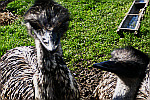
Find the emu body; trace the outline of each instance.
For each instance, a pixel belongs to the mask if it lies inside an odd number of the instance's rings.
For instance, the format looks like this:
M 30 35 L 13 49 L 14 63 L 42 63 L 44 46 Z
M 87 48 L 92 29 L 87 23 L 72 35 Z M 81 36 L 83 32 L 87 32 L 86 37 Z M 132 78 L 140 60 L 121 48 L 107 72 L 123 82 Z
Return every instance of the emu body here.
M 143 99 L 147 99 L 149 95 L 149 87 L 148 89 L 144 89 L 150 85 L 148 81 L 149 77 L 149 70 L 148 72 L 149 66 L 149 58 L 145 54 L 140 51 L 135 49 L 132 47 L 125 47 L 127 48 L 117 49 L 115 50 L 111 53 L 112 57 L 109 61 L 94 64 L 94 66 L 102 69 L 108 71 L 103 73 L 105 74 L 102 76 L 102 80 L 99 84 L 94 92 L 95 96 L 96 96 L 100 99 L 105 99 L 122 100 L 126 100 Z M 104 80 L 106 79 L 107 81 Z M 114 73 L 116 74 L 113 74 Z

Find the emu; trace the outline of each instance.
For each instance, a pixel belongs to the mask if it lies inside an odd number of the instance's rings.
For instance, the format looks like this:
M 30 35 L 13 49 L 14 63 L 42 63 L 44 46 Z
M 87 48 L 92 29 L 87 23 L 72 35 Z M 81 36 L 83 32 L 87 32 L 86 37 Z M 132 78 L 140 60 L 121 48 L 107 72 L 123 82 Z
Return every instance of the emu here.
M 23 99 L 28 100 L 32 99 L 41 100 L 79 100 L 79 92 L 77 83 L 74 77 L 72 76 L 70 71 L 66 65 L 63 59 L 62 54 L 62 50 L 60 40 L 61 37 L 67 30 L 69 19 L 69 15 L 68 10 L 55 2 L 51 0 L 36 0 L 34 5 L 27 11 L 24 17 L 26 26 L 27 26 L 28 32 L 35 40 L 35 47 L 29 46 L 16 47 L 16 48 L 10 50 L 5 54 L 1 57 L 0 68 L 0 75 L 1 79 L 0 84 L 0 99 L 18 100 Z
M 104 72 L 102 79 L 97 87 L 94 92 L 95 97 L 99 98 L 100 100 L 105 99 L 121 100 L 125 100 L 144 99 L 148 99 L 150 94 L 150 71 L 149 72 L 150 66 L 148 65 L 149 63 L 149 57 L 140 51 L 131 47 L 126 47 L 124 48 L 116 49 L 111 53 L 112 57 L 109 61 L 101 62 L 102 63 L 97 63 L 93 65 L 94 67 L 99 68 L 108 72 Z

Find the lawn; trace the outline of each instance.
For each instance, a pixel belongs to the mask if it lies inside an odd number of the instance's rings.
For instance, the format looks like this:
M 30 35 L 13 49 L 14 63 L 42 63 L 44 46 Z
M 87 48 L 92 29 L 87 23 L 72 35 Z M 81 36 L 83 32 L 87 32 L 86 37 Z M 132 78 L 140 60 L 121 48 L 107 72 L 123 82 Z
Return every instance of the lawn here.
M 149 55 L 150 55 L 150 7 L 148 6 L 144 16 L 144 18 L 141 23 L 141 26 L 139 30 L 139 34 L 140 35 L 136 36 L 132 33 L 127 33 L 129 32 L 123 33 L 125 38 L 120 38 L 116 31 L 120 23 L 132 4 L 133 0 L 55 0 L 60 4 L 61 4 L 67 8 L 69 9 L 71 19 L 67 33 L 65 34 L 61 40 L 64 58 L 66 63 L 69 68 L 73 71 L 77 68 L 82 67 L 91 67 L 93 63 L 107 60 L 111 57 L 110 53 L 116 48 L 120 48 L 126 46 L 132 46 L 140 50 Z M 18 15 L 19 16 L 17 20 L 13 23 L 9 25 L 4 26 L 0 26 L 0 57 L 8 50 L 15 47 L 22 46 L 30 46 L 30 45 L 34 46 L 34 40 L 27 33 L 26 27 L 24 26 L 23 22 L 23 15 L 29 8 L 34 3 L 33 0 L 29 1 L 30 0 L 16 0 L 13 2 L 9 3 L 7 7 L 6 8 L 13 13 Z

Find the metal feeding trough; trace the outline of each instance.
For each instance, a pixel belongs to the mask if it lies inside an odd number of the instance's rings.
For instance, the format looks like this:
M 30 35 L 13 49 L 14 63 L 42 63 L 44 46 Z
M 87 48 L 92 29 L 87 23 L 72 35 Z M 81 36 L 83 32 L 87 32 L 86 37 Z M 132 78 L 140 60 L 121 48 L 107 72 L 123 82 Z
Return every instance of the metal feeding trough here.
M 117 32 L 118 34 L 123 32 L 124 31 L 130 31 L 135 33 L 136 35 L 137 33 L 137 32 L 140 26 L 140 22 L 144 14 L 146 8 L 149 2 L 149 0 L 134 0 L 134 1 L 131 6 L 128 12 L 120 24 L 117 30 Z

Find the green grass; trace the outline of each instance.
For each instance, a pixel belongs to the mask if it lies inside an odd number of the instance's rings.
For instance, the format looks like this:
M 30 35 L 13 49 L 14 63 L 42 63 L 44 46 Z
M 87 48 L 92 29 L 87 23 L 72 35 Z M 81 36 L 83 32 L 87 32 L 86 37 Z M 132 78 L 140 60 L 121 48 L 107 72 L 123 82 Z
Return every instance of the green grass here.
M 19 15 L 24 15 L 27 10 L 32 6 L 33 2 L 33 0 L 14 0 L 14 1 L 8 4 L 6 8 L 8 10 Z
M 145 53 L 150 54 L 150 7 L 148 6 L 143 20 L 142 20 L 139 34 L 138 38 L 136 35 L 135 37 L 133 33 L 123 33 L 125 37 L 124 38 L 120 38 L 120 37 L 116 32 L 117 29 L 120 23 L 129 9 L 133 1 L 134 0 L 55 0 L 70 10 L 70 16 L 72 20 L 70 21 L 69 28 L 67 32 L 63 37 L 61 41 L 62 45 L 64 58 L 68 66 L 73 70 L 78 67 L 91 67 L 93 63 L 107 60 L 111 57 L 110 53 L 116 48 L 118 48 L 130 45 L 144 52 Z M 25 27 L 20 23 L 24 21 L 23 20 L 21 16 L 20 19 L 15 21 L 15 22 L 10 25 L 6 26 L 1 26 L 0 31 L 0 56 L 2 56 L 6 51 L 6 50 L 19 46 L 30 45 L 34 45 L 34 43 L 33 39 L 29 36 L 28 35 Z M 26 2 L 25 4 L 24 2 L 25 6 L 22 10 L 15 10 L 20 8 L 19 3 L 17 5 L 13 6 L 12 5 L 7 7 L 8 8 L 13 12 L 22 16 L 27 9 L 34 3 L 30 2 L 29 6 L 26 6 Z M 27 2 L 29 0 L 22 0 L 22 2 L 25 1 Z M 16 0 L 15 2 L 20 2 L 20 0 Z

